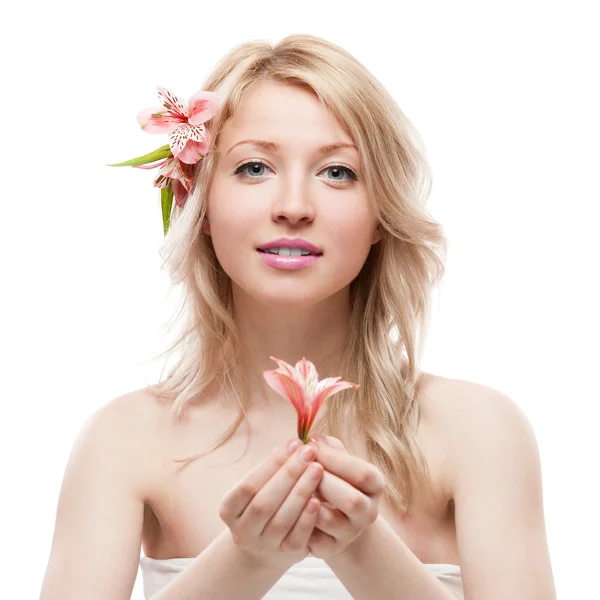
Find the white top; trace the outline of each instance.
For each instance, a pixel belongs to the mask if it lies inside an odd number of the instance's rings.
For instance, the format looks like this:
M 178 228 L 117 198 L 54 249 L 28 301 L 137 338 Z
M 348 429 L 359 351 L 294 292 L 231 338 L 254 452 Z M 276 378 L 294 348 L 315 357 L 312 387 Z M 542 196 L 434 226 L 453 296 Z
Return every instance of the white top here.
M 262 600 L 304 600 L 308 598 L 322 600 L 352 600 L 351 596 L 341 582 L 323 559 L 311 556 L 307 556 L 302 560 L 292 565 L 267 593 Z M 143 580 L 144 598 L 148 600 L 188 566 L 195 558 L 154 559 L 141 555 L 140 564 Z M 460 566 L 451 564 L 423 564 L 454 593 L 457 600 L 464 600 Z

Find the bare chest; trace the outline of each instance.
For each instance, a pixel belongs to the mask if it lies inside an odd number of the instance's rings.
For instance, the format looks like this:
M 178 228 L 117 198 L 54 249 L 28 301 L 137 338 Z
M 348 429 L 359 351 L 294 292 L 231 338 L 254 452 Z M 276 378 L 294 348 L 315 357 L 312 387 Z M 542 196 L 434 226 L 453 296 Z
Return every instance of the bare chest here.
M 218 514 L 225 493 L 236 485 L 278 445 L 295 432 L 295 414 L 292 410 L 286 414 L 274 416 L 266 424 L 263 418 L 250 416 L 249 423 L 243 423 L 233 437 L 216 450 L 212 450 L 231 422 L 231 415 L 224 417 L 214 410 L 209 410 L 206 415 L 199 414 L 190 424 L 180 425 L 160 445 L 159 459 L 154 474 L 152 492 L 145 507 L 142 545 L 145 555 L 154 558 L 196 557 L 227 527 Z M 438 563 L 459 564 L 453 515 L 443 494 L 436 497 L 417 494 L 414 510 L 410 516 L 396 514 L 385 497 L 380 504 L 380 514 L 423 563 Z M 435 489 L 437 479 L 442 477 L 444 466 L 438 458 L 443 455 L 427 438 L 422 446 L 429 463 Z M 185 458 L 200 453 L 207 454 L 184 467 L 172 460 Z M 366 460 L 364 445 L 357 455 Z

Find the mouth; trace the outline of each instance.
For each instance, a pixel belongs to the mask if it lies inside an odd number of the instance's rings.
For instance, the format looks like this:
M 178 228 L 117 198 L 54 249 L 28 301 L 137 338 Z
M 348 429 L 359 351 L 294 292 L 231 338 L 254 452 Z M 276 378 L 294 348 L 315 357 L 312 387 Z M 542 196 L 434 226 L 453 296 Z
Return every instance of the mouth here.
M 318 256 L 322 256 L 323 252 L 310 252 L 298 254 L 290 254 L 277 252 L 273 252 L 269 250 L 265 250 L 257 247 L 257 251 L 261 253 L 270 254 L 275 256 L 290 257 Z
M 318 256 L 322 255 L 322 249 L 316 244 L 308 240 L 298 237 L 294 238 L 282 237 L 270 241 L 258 244 L 255 248 L 264 254 L 268 253 L 273 254 L 279 254 L 279 256 Z
M 260 260 L 272 268 L 277 269 L 290 270 L 303 269 L 319 261 L 323 254 L 308 253 L 310 254 L 280 254 L 276 252 L 270 252 L 266 250 L 257 249 L 257 252 L 260 256 Z

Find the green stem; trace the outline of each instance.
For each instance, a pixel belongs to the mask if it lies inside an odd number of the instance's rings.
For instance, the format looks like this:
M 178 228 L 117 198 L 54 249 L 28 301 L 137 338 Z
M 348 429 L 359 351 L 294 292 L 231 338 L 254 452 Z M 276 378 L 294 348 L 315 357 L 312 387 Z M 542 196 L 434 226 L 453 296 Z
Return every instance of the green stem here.
M 161 189 L 161 201 L 163 222 L 163 226 L 164 236 L 166 236 L 170 225 L 170 219 L 173 201 L 173 191 L 170 183 L 165 187 Z
M 131 166 L 147 164 L 153 162 L 166 158 L 173 156 L 169 144 L 165 144 L 167 145 L 162 146 L 156 150 L 150 153 L 143 156 L 119 163 L 107 165 L 108 166 Z

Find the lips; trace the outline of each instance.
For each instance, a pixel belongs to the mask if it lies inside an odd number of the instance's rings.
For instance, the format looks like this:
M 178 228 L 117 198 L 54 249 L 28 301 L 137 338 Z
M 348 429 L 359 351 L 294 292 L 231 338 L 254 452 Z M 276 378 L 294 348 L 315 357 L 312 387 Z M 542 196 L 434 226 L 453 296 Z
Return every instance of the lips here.
M 260 254 L 260 260 L 273 268 L 288 270 L 302 269 L 311 265 L 320 260 L 321 255 L 310 254 L 294 256 L 280 255 L 276 253 L 272 253 L 267 251 L 263 251 L 257 250 L 257 253 Z

